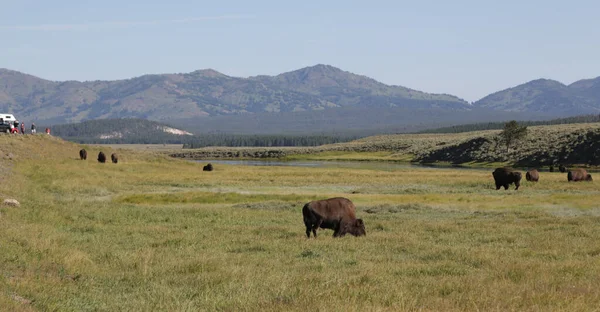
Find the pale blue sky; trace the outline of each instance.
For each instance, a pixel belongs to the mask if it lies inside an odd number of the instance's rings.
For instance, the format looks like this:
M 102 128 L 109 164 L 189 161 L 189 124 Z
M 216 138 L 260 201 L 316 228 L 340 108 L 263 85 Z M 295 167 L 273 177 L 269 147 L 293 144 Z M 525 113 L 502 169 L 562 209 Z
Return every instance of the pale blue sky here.
M 600 76 L 600 1 L 506 1 L 426 1 L 336 1 L 224 1 L 60 0 L 0 0 L 0 68 L 9 68 L 52 80 L 100 80 L 129 78 L 145 74 L 189 72 L 199 69 L 212 68 L 228 75 L 244 77 L 263 74 L 272 75 L 317 64 L 329 64 L 351 72 L 368 76 L 387 84 L 400 85 L 427 92 L 452 94 L 473 101 L 493 92 L 538 78 L 550 78 L 569 84 L 580 79 Z

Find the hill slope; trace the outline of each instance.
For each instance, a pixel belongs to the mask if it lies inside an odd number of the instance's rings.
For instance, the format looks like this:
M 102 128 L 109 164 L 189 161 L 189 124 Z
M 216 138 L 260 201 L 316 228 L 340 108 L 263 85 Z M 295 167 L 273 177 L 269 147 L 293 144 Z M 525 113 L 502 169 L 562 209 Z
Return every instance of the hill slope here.
M 507 154 L 506 149 L 498 140 L 499 130 L 492 130 L 455 133 L 378 135 L 347 142 L 314 147 L 292 148 L 205 148 L 173 152 L 170 156 L 196 159 L 225 158 L 240 155 L 248 157 L 284 157 L 320 160 L 365 160 L 408 161 L 426 164 L 443 162 L 458 165 L 466 164 L 480 166 L 507 164 L 522 167 L 540 167 L 560 164 L 567 165 L 600 166 L 600 127 L 598 123 L 575 124 L 528 127 L 528 136 Z M 358 153 L 365 153 L 363 158 Z
M 364 107 L 417 107 L 423 109 L 440 107 L 458 110 L 467 110 L 470 106 L 466 101 L 450 95 L 433 95 L 402 87 L 385 85 L 367 77 L 356 75 L 327 65 L 317 65 L 273 77 L 263 76 L 247 78 L 231 77 L 209 69 L 180 74 L 147 75 L 126 80 L 81 82 L 72 81 L 54 82 L 10 70 L 0 69 L 0 111 L 11 111 L 26 120 L 48 121 L 52 123 L 71 122 L 94 119 L 133 117 L 155 120 L 268 112 L 289 112 L 319 110 L 327 108 Z

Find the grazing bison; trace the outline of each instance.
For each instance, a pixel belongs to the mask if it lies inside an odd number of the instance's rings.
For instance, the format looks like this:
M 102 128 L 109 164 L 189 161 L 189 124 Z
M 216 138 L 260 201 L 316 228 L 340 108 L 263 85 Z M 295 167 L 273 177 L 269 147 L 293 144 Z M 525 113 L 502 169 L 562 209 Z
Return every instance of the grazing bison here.
M 569 170 L 567 175 L 568 181 L 574 181 L 572 182 L 583 181 L 592 181 L 592 176 L 584 169 L 572 169 L 574 170 Z
M 549 172 L 554 172 L 554 167 L 553 166 L 549 166 Z
M 521 173 L 510 168 L 497 168 L 493 173 L 494 181 L 495 179 L 496 190 L 503 186 L 507 190 L 510 184 L 514 183 L 516 187 L 515 190 L 518 190 L 522 176 Z
M 309 239 L 311 230 L 314 237 L 317 237 L 316 230 L 319 228 L 334 229 L 333 237 L 340 237 L 349 234 L 356 236 L 366 235 L 365 225 L 362 219 L 356 219 L 355 213 L 356 209 L 353 203 L 347 198 L 338 197 L 322 200 L 312 201 L 304 205 L 302 211 L 304 223 L 306 227 L 306 234 Z
M 559 164 L 559 171 L 562 173 L 568 172 L 567 171 L 566 167 L 561 164 L 560 166 Z
M 538 182 L 539 178 L 539 173 L 536 169 L 532 169 L 526 172 L 526 180 L 529 181 L 534 182 Z
M 213 171 L 213 167 L 211 163 L 208 164 L 203 167 L 203 171 Z
M 106 159 L 106 157 L 104 153 L 103 152 L 99 152 L 97 160 L 99 161 L 97 162 L 104 163 L 105 163 Z
M 118 155 L 116 153 L 112 153 L 111 155 L 111 159 L 113 163 L 117 164 L 118 162 Z
M 86 160 L 87 158 L 87 151 L 85 149 L 81 149 L 79 152 L 80 159 L 82 160 Z

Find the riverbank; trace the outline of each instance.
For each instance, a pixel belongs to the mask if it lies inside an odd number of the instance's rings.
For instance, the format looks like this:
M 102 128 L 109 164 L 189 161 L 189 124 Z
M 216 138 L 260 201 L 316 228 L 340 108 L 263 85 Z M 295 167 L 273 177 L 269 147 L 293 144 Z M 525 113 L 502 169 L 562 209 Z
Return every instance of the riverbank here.
M 563 165 L 567 166 L 596 167 L 600 166 L 600 124 L 573 124 L 529 127 L 527 137 L 508 150 L 498 139 L 498 130 L 468 132 L 455 134 L 405 134 L 373 136 L 349 142 L 312 147 L 214 147 L 166 152 L 172 157 L 188 159 L 261 159 L 339 161 L 384 161 L 426 164 L 455 165 L 470 167 L 494 167 L 501 166 L 532 167 L 545 167 Z

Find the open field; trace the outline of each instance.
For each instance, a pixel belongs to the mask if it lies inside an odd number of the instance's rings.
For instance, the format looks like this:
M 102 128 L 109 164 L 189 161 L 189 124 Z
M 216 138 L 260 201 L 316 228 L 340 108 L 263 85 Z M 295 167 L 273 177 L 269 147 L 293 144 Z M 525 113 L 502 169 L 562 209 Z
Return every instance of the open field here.
M 202 172 L 202 164 L 164 157 L 158 153 L 120 149 L 120 164 L 98 164 L 94 159 L 100 148 L 109 155 L 112 151 L 105 146 L 88 146 L 88 161 L 77 160 L 81 146 L 47 136 L 0 136 L 0 169 L 5 177 L 0 186 L 0 198 L 17 198 L 22 206 L 0 208 L 0 310 L 119 311 L 215 311 L 374 311 L 424 310 L 445 311 L 483 310 L 590 311 L 600 306 L 600 202 L 599 183 L 567 183 L 566 174 L 542 172 L 539 184 L 524 182 L 519 191 L 494 190 L 491 170 L 417 169 L 384 170 L 336 168 L 261 167 L 217 165 L 214 172 Z M 368 236 L 332 239 L 330 230 L 321 230 L 317 239 L 305 239 L 300 207 L 309 200 L 336 196 L 349 197 L 358 207 L 357 215 L 365 221 Z

